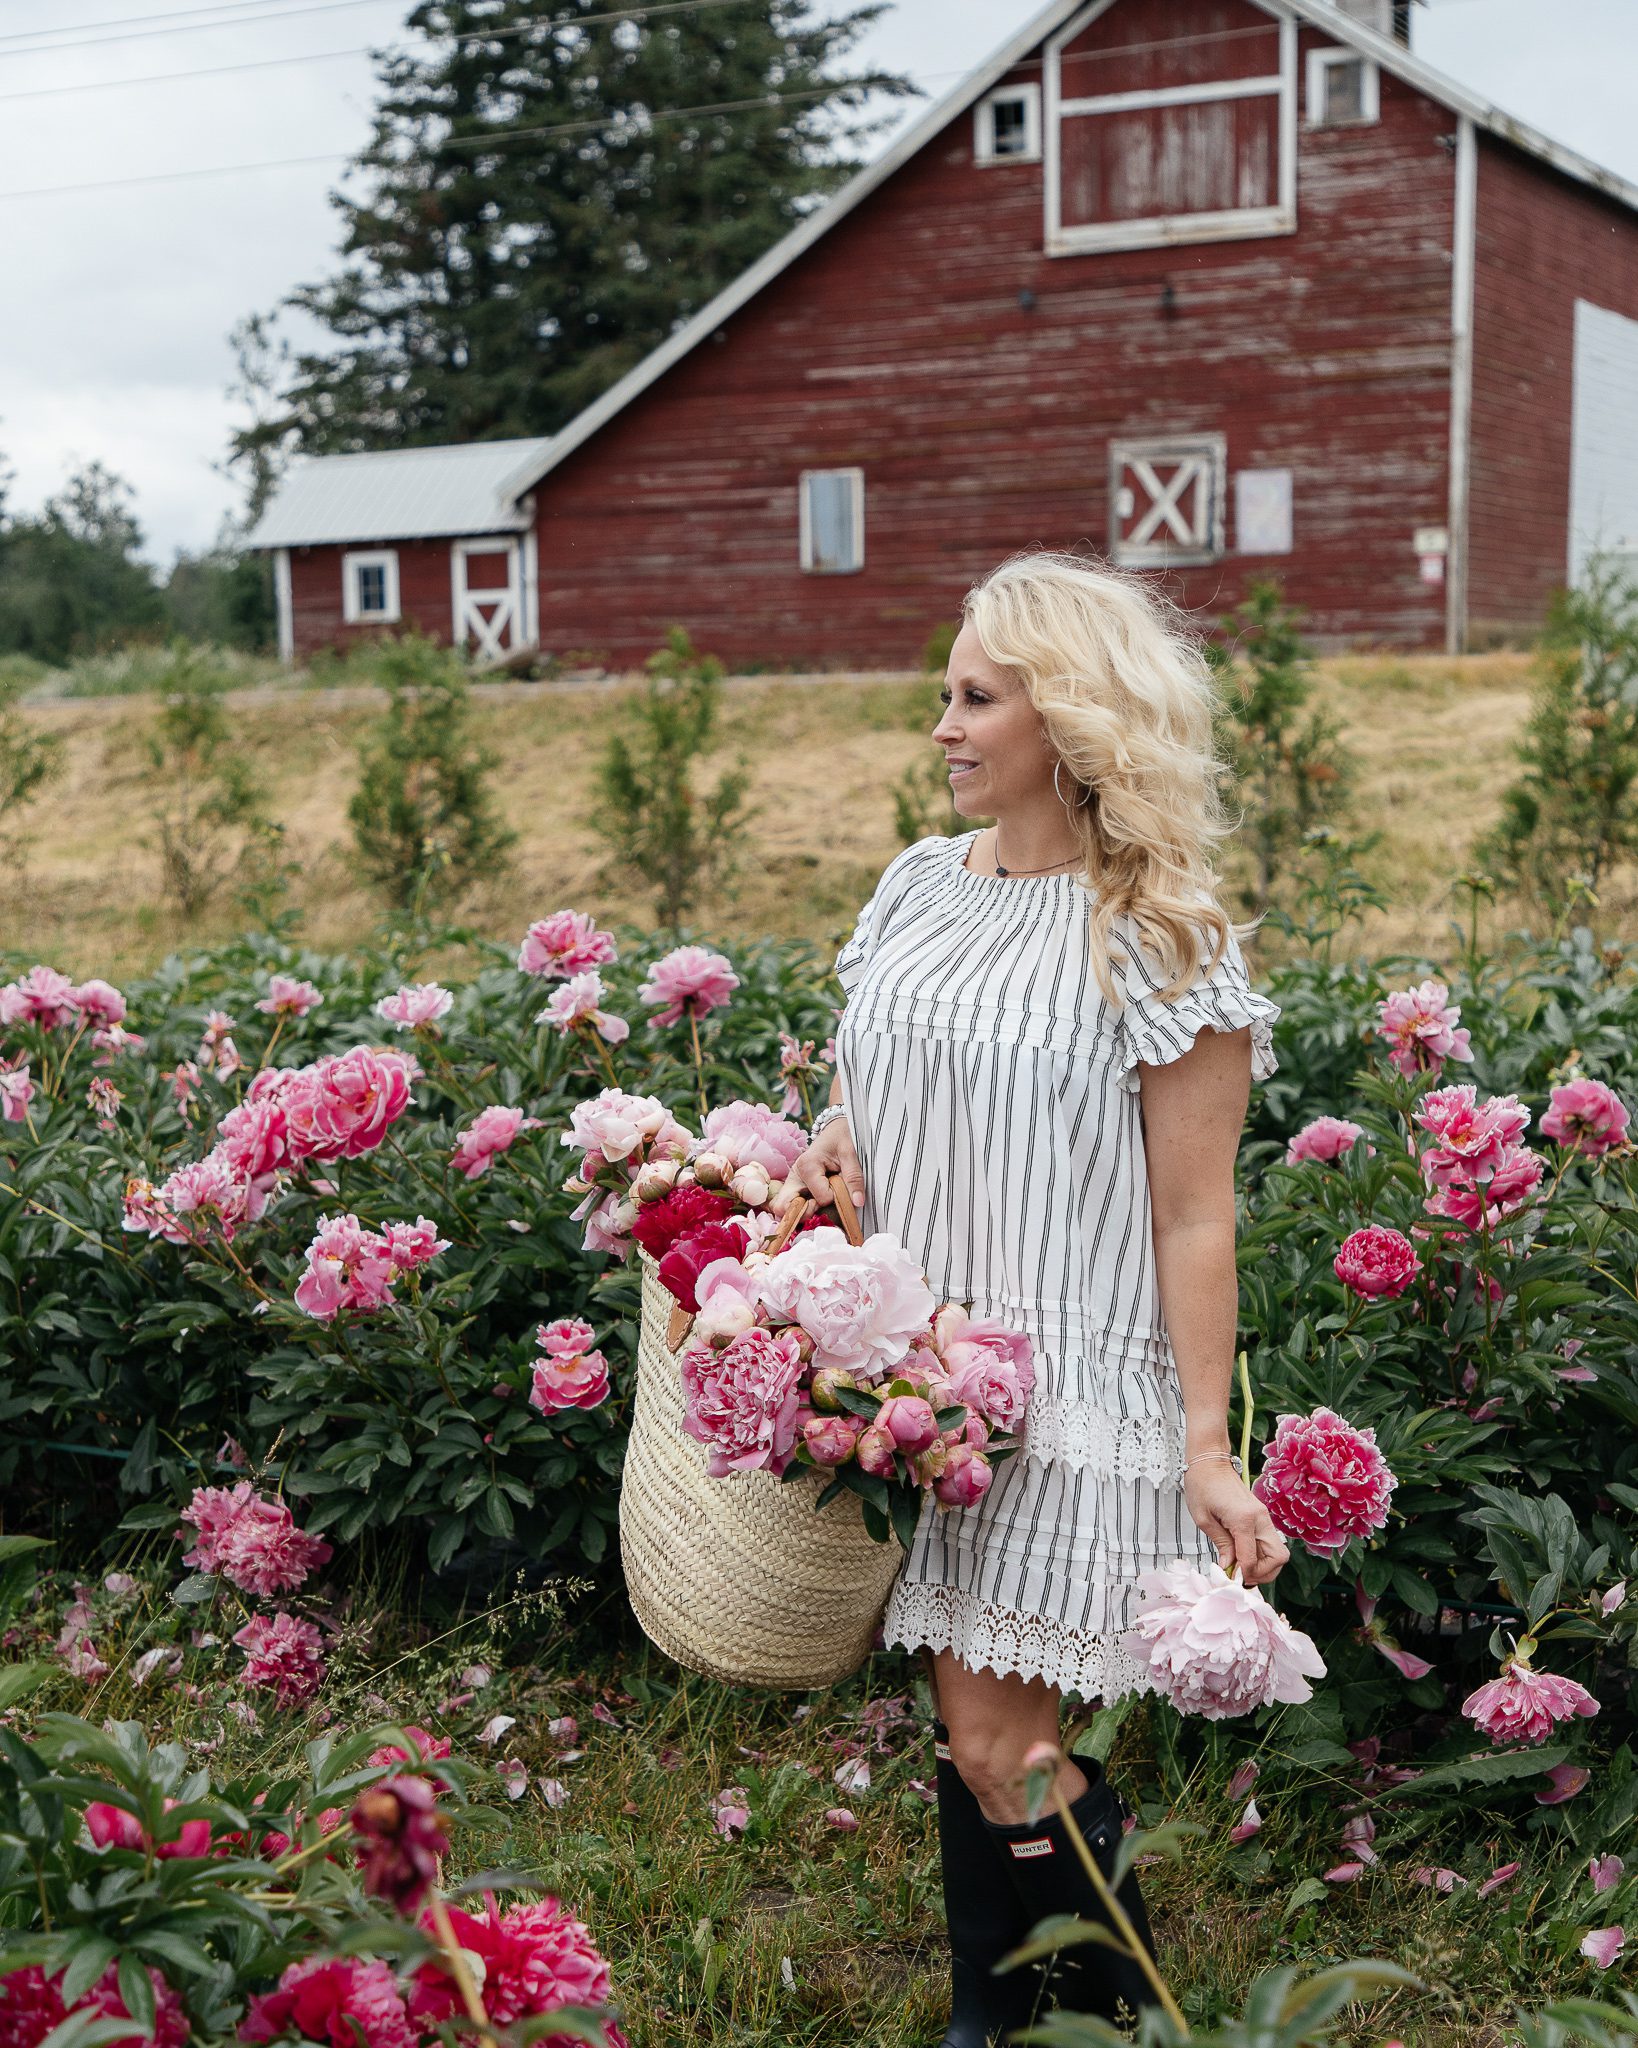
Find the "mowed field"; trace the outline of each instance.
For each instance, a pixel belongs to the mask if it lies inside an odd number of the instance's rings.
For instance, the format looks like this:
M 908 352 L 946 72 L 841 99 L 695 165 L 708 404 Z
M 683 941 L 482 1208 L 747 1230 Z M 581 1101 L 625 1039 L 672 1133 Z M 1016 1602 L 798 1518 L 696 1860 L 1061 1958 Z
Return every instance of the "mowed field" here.
M 940 758 L 929 737 L 939 714 L 936 677 L 833 676 L 730 678 L 716 747 L 702 780 L 743 758 L 754 772 L 756 806 L 737 880 L 692 919 L 692 935 L 722 941 L 765 934 L 838 941 L 897 846 L 892 790 L 910 766 Z M 1372 951 L 1405 950 L 1438 961 L 1450 950 L 1451 881 L 1463 869 L 1474 834 L 1493 821 L 1531 698 L 1530 657 L 1497 653 L 1461 659 L 1344 657 L 1321 663 L 1316 699 L 1333 705 L 1363 766 L 1356 826 L 1386 835 L 1370 866 L 1392 903 L 1351 937 Z M 25 716 L 66 739 L 68 770 L 27 813 L 24 867 L 3 873 L 5 947 L 76 976 L 128 977 L 152 968 L 174 947 L 224 937 L 246 921 L 226 893 L 189 927 L 163 901 L 144 761 L 154 699 L 124 696 L 34 702 Z M 531 920 L 561 906 L 652 925 L 644 895 L 598 881 L 602 852 L 586 821 L 597 756 L 641 683 L 565 681 L 474 686 L 474 730 L 501 759 L 494 783 L 500 810 L 521 835 L 512 869 L 477 887 L 457 909 L 462 922 L 513 943 Z M 236 691 L 225 702 L 298 871 L 287 899 L 302 908 L 301 941 L 320 950 L 342 949 L 370 935 L 383 905 L 357 877 L 344 809 L 358 776 L 357 747 L 380 702 L 370 688 L 305 688 L 297 683 Z M 1598 916 L 1601 936 L 1621 938 L 1638 917 L 1613 896 Z M 1519 907 L 1501 902 L 1484 922 L 1497 933 L 1521 921 Z

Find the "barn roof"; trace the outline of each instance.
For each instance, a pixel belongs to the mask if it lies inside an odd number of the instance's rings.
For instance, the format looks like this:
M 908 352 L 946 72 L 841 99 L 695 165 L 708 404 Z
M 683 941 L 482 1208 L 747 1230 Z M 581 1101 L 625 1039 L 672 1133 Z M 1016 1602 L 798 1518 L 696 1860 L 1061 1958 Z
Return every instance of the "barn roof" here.
M 539 463 L 551 445 L 548 438 L 538 437 L 307 458 L 292 465 L 247 541 L 254 548 L 398 540 L 521 530 L 529 518 L 518 502 L 528 485 L 514 487 L 511 480 L 526 466 Z
M 506 487 L 521 497 L 800 257 L 1039 45 L 1085 7 L 1088 0 L 1049 0 L 1045 6 L 884 152 L 781 240 L 549 442 L 522 461 Z M 1322 29 L 1340 44 L 1349 45 L 1416 90 L 1558 171 L 1638 211 L 1638 186 L 1499 109 L 1412 54 L 1406 46 L 1375 31 L 1322 0 L 1252 0 L 1268 14 Z

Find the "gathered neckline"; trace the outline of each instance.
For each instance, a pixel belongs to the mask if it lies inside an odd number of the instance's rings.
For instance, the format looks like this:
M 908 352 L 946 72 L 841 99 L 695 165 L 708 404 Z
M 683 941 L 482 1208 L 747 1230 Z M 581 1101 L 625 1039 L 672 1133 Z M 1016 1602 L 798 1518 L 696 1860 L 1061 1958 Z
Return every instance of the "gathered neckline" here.
M 980 874 L 966 866 L 966 857 L 983 828 L 974 828 L 967 833 L 952 837 L 948 843 L 957 854 L 953 862 L 954 871 L 964 882 L 985 888 L 1015 891 L 1027 885 L 1055 887 L 1068 886 L 1085 888 L 1084 875 L 1075 871 L 1027 876 L 1008 876 Z

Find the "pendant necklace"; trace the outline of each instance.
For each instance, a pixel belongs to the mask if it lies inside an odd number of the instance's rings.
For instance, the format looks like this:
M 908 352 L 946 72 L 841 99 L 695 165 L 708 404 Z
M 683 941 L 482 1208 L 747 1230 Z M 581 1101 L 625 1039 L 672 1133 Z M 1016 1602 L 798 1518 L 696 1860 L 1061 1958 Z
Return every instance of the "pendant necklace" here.
M 1081 855 L 1067 857 L 1061 861 L 1036 870 L 1025 870 L 1006 867 L 999 860 L 997 835 L 996 870 L 997 876 L 1031 875 L 1047 873 L 1081 859 Z

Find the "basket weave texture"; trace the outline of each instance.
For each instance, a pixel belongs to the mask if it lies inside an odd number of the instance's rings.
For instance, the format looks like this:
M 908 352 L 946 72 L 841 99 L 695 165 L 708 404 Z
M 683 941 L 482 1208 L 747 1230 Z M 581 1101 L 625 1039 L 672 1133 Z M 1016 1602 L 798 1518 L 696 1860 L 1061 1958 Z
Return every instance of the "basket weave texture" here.
M 817 1512 L 814 1503 L 830 1474 L 809 1472 L 786 1483 L 761 1470 L 710 1478 L 705 1446 L 684 1433 L 685 1408 L 677 1357 L 667 1342 L 675 1300 L 659 1278 L 657 1261 L 639 1247 L 642 1293 L 636 1394 L 620 1494 L 621 1553 L 631 1605 L 646 1635 L 667 1655 L 689 1669 L 735 1683 L 801 1691 L 835 1683 L 856 1671 L 868 1653 L 903 1555 L 897 1543 L 877 1543 L 865 1532 L 858 1497 L 845 1493 Z

